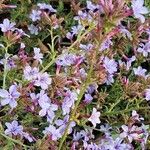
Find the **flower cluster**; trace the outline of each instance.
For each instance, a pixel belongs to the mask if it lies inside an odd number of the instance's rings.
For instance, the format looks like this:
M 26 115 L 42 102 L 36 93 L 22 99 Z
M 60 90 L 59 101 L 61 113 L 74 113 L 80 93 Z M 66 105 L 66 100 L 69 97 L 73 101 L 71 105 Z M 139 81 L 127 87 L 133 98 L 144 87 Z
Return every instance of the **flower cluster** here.
M 90 150 L 144 150 L 149 149 L 149 142 L 150 128 L 148 124 L 150 108 L 149 104 L 150 98 L 150 71 L 149 67 L 150 45 L 150 33 L 149 10 L 144 4 L 144 0 L 87 0 L 83 0 L 78 3 L 75 1 L 66 2 L 53 0 L 49 3 L 43 0 L 39 3 L 31 0 L 25 1 L 8 0 L 0 2 L 0 9 L 5 10 L 0 12 L 1 19 L 0 26 L 1 33 L 0 40 L 0 75 L 1 79 L 0 86 L 0 149 L 26 149 L 59 150 L 66 149 L 75 150 L 79 149 Z M 7 11 L 7 19 L 5 17 Z

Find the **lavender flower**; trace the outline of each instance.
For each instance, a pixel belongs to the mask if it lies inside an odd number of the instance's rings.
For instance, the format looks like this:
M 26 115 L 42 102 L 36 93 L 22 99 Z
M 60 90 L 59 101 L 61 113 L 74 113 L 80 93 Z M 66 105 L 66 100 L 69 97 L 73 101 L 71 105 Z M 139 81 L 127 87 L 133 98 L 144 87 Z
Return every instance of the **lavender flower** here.
M 38 28 L 32 24 L 28 26 L 28 30 L 29 30 L 31 34 L 38 35 Z
M 57 12 L 51 5 L 44 3 L 38 3 L 37 6 L 42 10 L 48 10 L 50 12 Z
M 141 76 L 145 78 L 146 77 L 145 72 L 146 74 L 147 70 L 142 68 L 140 65 L 138 68 L 133 68 L 134 74 L 138 76 Z
M 33 22 L 34 22 L 41 19 L 41 16 L 42 12 L 38 10 L 32 10 L 32 12 L 29 17 L 30 18 L 31 18 Z
M 84 50 L 87 51 L 93 50 L 92 49 L 94 46 L 91 44 L 83 45 L 85 44 L 80 44 L 80 46 L 79 47 Z
M 70 112 L 70 108 L 74 106 L 74 102 L 77 100 L 77 96 L 78 96 L 76 92 L 68 90 L 66 93 L 67 96 L 64 98 L 62 106 L 63 114 L 64 115 L 71 113 Z
M 24 78 L 29 81 L 31 80 L 35 80 L 37 78 L 39 71 L 39 69 L 35 67 L 33 68 L 29 67 L 31 66 L 26 66 L 23 72 L 24 72 Z
M 17 86 L 15 85 L 11 85 L 9 89 L 9 91 L 2 89 L 0 89 L 1 104 L 3 106 L 9 104 L 12 109 L 16 107 L 17 105 L 17 103 L 16 98 L 17 100 L 20 96 L 20 94 L 17 90 Z
M 104 64 L 103 65 L 110 75 L 111 74 L 112 74 L 116 72 L 117 70 L 117 63 L 112 59 L 107 58 L 109 57 L 105 57 L 103 61 Z
M 150 89 L 146 89 L 145 92 L 145 98 L 148 102 L 150 99 Z
M 63 120 L 59 119 L 55 121 L 55 123 L 59 128 L 60 133 L 63 135 L 67 126 L 67 124 L 69 120 L 69 115 L 66 115 Z M 73 121 L 71 121 L 68 128 L 68 134 L 71 134 L 72 132 L 72 128 L 77 124 Z
M 15 135 L 15 136 L 18 135 L 22 135 L 23 131 L 23 127 L 20 125 L 17 124 L 19 123 L 15 120 L 10 123 L 6 122 L 5 124 L 7 127 L 6 131 L 5 129 L 5 134 L 10 136 Z
M 113 46 L 113 41 L 112 43 L 111 38 L 110 40 L 109 38 L 105 40 L 101 45 L 99 50 L 102 51 L 109 48 L 112 44 Z
M 37 75 L 37 79 L 36 79 L 34 84 L 35 86 L 39 86 L 43 89 L 45 90 L 49 88 L 47 87 L 52 83 L 52 79 L 49 77 L 48 73 L 44 72 L 46 73 L 40 73 Z
M 13 27 L 17 24 L 13 22 L 11 23 L 7 18 L 5 19 L 4 19 L 2 24 L 0 24 L 1 31 L 5 33 L 6 32 L 10 31 L 14 31 L 15 29 L 15 27 Z
M 150 42 L 147 42 L 145 45 L 142 43 L 141 42 L 137 50 L 138 52 L 143 54 L 144 57 L 147 57 L 148 55 L 149 52 L 150 54 Z
M 144 4 L 144 0 L 132 0 L 132 7 L 135 18 L 138 18 L 143 24 L 145 21 L 145 17 L 142 15 L 147 14 L 148 14 L 149 11 L 148 10 L 145 6 L 143 6 Z
M 88 117 L 88 120 L 92 123 L 95 128 L 96 126 L 97 122 L 99 125 L 100 122 L 99 116 L 100 118 L 100 112 L 97 112 L 96 108 L 93 108 L 93 111 L 89 119 Z
M 132 126 L 131 128 L 127 127 L 129 126 L 123 125 L 122 126 L 123 131 L 120 135 L 121 138 L 126 138 L 127 137 L 130 143 L 134 140 L 137 139 L 139 139 L 140 135 L 140 133 L 139 135 L 137 131 L 139 131 L 139 128 L 136 126 Z
M 88 9 L 93 12 L 94 10 L 99 9 L 99 5 L 96 5 L 91 2 L 92 1 L 87 1 L 87 9 Z
M 74 54 L 63 53 L 56 61 L 56 64 L 62 66 L 70 66 L 75 63 L 76 57 Z
M 59 139 L 59 137 L 60 139 L 62 135 L 60 133 L 59 129 L 56 129 L 56 127 L 52 125 L 51 124 L 48 128 L 47 126 L 43 132 L 45 135 L 51 135 L 53 141 L 54 140 L 55 141 Z
M 34 51 L 34 57 L 32 57 L 41 63 L 39 64 L 42 64 L 42 60 L 40 59 L 43 59 L 43 55 L 44 54 L 40 53 L 40 48 L 36 48 L 35 46 Z
M 92 99 L 93 101 L 93 96 L 92 98 L 91 94 L 85 94 L 85 97 L 84 102 L 88 104 L 91 103 Z

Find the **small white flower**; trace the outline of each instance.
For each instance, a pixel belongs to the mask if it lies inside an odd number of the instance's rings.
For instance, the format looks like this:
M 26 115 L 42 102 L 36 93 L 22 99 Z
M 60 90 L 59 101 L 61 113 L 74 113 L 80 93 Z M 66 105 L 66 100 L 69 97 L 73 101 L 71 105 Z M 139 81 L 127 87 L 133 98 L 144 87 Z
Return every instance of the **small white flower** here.
M 145 17 L 142 15 L 147 14 L 149 13 L 148 9 L 144 6 L 143 6 L 144 4 L 144 0 L 133 0 L 132 3 L 132 7 L 135 18 L 138 18 L 143 24 L 145 21 Z
M 100 121 L 99 116 L 100 118 L 100 112 L 97 112 L 96 108 L 93 108 L 93 111 L 91 116 L 89 116 L 91 117 L 87 119 L 92 123 L 95 128 L 96 126 L 97 122 L 99 125 Z

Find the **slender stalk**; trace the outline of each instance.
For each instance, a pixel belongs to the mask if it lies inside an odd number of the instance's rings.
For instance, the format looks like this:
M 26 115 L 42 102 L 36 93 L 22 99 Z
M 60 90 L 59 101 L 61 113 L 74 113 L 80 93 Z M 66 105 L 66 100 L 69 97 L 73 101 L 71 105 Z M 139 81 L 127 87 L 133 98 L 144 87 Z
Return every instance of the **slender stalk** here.
M 20 145 L 27 148 L 31 148 L 32 147 L 28 146 L 17 140 L 13 139 L 10 137 L 2 133 L 0 133 L 1 137 L 2 136 L 8 140 L 12 141 L 12 142 Z
M 70 124 L 74 117 L 76 113 L 77 109 L 84 94 L 88 86 L 91 82 L 91 76 L 93 69 L 93 62 L 91 66 L 90 65 L 90 70 L 89 70 L 87 78 L 85 82 L 81 88 L 81 90 L 78 96 L 78 99 L 76 103 L 75 102 L 75 106 L 71 113 L 68 124 L 67 125 L 64 133 L 60 141 L 59 147 L 58 150 L 61 150 L 62 147 L 65 140 L 66 140 L 68 133 L 68 131 Z
M 78 38 L 77 39 L 73 44 L 66 49 L 66 51 L 69 51 L 70 50 L 78 43 L 92 30 L 96 27 L 94 26 L 93 26 L 86 31 L 85 32 L 84 34 L 83 34 Z M 56 60 L 59 56 L 58 57 L 54 57 L 56 56 L 54 55 L 52 60 L 49 62 L 51 63 L 49 63 L 43 68 L 41 72 L 47 71 L 46 70 L 50 67 L 52 67 L 50 66 L 54 64 Z M 51 47 L 53 53 L 54 51 L 54 41 L 52 37 L 52 42 Z M 53 36 L 52 32 L 51 35 L 52 36 Z
M 100 116 L 109 116 L 118 114 L 122 114 L 130 112 L 133 110 L 149 110 L 150 108 L 150 107 L 137 107 L 139 108 L 133 107 L 134 108 L 127 109 L 120 111 L 116 111 L 106 112 Z
M 6 83 L 6 77 L 8 72 L 7 67 L 8 54 L 8 50 L 9 46 L 7 43 L 7 46 L 5 48 L 5 56 L 4 63 L 4 67 L 3 80 L 3 89 L 5 89 Z

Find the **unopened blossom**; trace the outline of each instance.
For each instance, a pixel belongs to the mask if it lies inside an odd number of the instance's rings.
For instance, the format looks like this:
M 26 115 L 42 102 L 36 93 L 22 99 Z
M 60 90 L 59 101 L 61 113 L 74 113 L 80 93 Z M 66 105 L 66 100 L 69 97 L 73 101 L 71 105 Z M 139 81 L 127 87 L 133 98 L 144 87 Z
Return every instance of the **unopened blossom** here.
M 33 22 L 34 22 L 41 19 L 41 14 L 43 13 L 39 10 L 32 10 L 32 12 L 29 17 L 30 17 L 30 20 L 31 18 Z
M 5 124 L 7 127 L 6 131 L 5 129 L 5 134 L 10 136 L 15 135 L 15 136 L 18 135 L 22 135 L 23 130 L 23 126 L 19 125 L 17 121 L 15 120 L 10 123 L 6 122 Z
M 39 73 L 37 76 L 37 79 L 36 79 L 34 84 L 35 86 L 39 86 L 43 89 L 45 90 L 49 88 L 48 87 L 52 82 L 52 80 L 47 72 L 43 73 Z
M 24 78 L 29 81 L 31 80 L 35 80 L 37 78 L 39 71 L 39 69 L 35 67 L 33 68 L 29 67 L 31 66 L 27 66 L 25 67 L 23 73 L 24 71 Z
M 17 86 L 15 85 L 11 85 L 9 89 L 9 91 L 2 89 L 0 89 L 1 104 L 3 106 L 7 105 L 8 103 L 12 109 L 16 107 L 17 105 L 17 101 L 16 101 L 20 96 L 21 95 L 17 90 Z
M 48 128 L 47 126 L 43 132 L 45 135 L 51 135 L 53 141 L 54 140 L 55 141 L 62 137 L 62 135 L 60 133 L 59 129 L 56 129 L 56 127 L 52 125 L 51 124 Z
M 145 69 L 144 69 L 140 66 L 137 68 L 133 68 L 134 74 L 138 76 L 146 77 L 146 74 L 144 74 L 148 71 Z
M 138 52 L 143 54 L 144 57 L 148 57 L 148 55 L 150 52 L 150 42 L 145 43 L 147 44 L 140 43 L 138 49 L 137 50 Z
M 11 23 L 7 18 L 5 19 L 4 19 L 2 24 L 0 24 L 1 31 L 5 33 L 5 32 L 10 31 L 14 31 L 15 29 L 15 27 L 13 27 L 17 24 L 13 22 Z
M 95 128 L 97 126 L 95 125 L 100 123 L 100 112 L 97 111 L 96 108 L 93 108 L 92 114 L 91 114 L 90 118 L 87 119 L 92 123 Z
M 32 57 L 40 62 L 40 64 L 42 64 L 43 55 L 44 54 L 40 53 L 40 48 L 35 47 L 34 50 L 34 57 Z
M 150 99 L 150 89 L 146 89 L 145 92 L 145 98 L 148 102 Z
M 37 6 L 42 10 L 48 10 L 50 12 L 57 12 L 50 4 L 42 3 L 38 3 Z
M 117 64 L 114 59 L 110 59 L 107 57 L 106 56 L 103 60 L 104 65 L 103 63 L 103 65 L 110 75 L 111 74 L 112 74 L 116 72 L 117 70 Z
M 29 30 L 31 34 L 38 35 L 38 31 L 39 29 L 35 26 L 32 24 L 28 26 L 28 30 Z
M 132 6 L 131 4 L 135 18 L 138 18 L 143 24 L 145 21 L 145 17 L 142 15 L 147 14 L 149 13 L 148 9 L 144 6 L 143 7 L 144 3 L 144 0 L 132 0 Z

